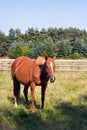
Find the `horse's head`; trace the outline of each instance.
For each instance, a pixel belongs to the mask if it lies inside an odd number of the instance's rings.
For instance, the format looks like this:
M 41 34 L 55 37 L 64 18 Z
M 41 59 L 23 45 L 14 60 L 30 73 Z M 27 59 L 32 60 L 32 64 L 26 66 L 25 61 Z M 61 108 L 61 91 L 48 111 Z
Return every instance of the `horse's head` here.
M 43 66 L 42 69 L 42 73 L 44 73 L 44 75 L 47 73 L 49 77 L 50 81 L 50 82 L 54 82 L 55 80 L 55 74 L 54 76 L 55 68 L 55 58 L 43 57 L 40 56 L 38 57 L 37 58 L 35 61 L 37 65 L 42 65 Z
M 54 76 L 55 68 L 55 58 L 53 58 L 45 57 L 46 63 L 45 61 L 46 66 L 46 70 L 49 76 L 50 80 L 51 83 L 55 81 L 55 74 Z

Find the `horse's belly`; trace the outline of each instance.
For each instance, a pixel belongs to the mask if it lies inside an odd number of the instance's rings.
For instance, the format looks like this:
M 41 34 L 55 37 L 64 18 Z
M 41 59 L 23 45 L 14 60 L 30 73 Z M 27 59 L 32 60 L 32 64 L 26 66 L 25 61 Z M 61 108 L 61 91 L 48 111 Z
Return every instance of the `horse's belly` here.
M 29 81 L 29 76 L 23 73 L 20 74 L 22 75 L 16 74 L 16 76 L 17 80 L 24 84 L 28 84 L 30 80 Z

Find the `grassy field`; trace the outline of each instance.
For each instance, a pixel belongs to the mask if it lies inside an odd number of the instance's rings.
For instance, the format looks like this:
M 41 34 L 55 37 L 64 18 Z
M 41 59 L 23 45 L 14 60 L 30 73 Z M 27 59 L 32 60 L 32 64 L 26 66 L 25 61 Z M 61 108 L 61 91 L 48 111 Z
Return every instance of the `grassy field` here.
M 9 74 L 0 74 L 0 130 L 87 130 L 87 73 L 73 73 L 65 72 L 67 73 L 61 72 L 57 72 L 56 75 L 56 82 L 52 84 L 50 82 L 47 88 L 46 95 L 45 105 L 45 109 L 42 113 L 39 109 L 41 101 L 40 100 L 40 92 L 41 88 L 38 86 L 37 85 L 36 92 L 36 100 L 35 113 L 31 113 L 30 110 L 25 107 L 25 100 L 23 94 L 23 86 L 21 86 L 21 92 L 20 101 L 18 107 L 19 108 L 14 108 L 13 101 L 13 91 L 11 75 Z M 30 97 L 30 91 L 29 93 L 29 99 Z

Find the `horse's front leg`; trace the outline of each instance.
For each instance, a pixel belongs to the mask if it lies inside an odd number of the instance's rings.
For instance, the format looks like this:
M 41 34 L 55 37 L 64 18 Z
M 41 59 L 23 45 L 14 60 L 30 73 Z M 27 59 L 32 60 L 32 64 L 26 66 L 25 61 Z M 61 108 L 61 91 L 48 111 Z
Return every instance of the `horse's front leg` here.
M 31 105 L 31 112 L 34 112 L 34 108 L 35 96 L 35 83 L 33 81 L 30 85 L 31 89 L 31 100 L 32 104 Z
M 28 91 L 29 85 L 25 85 L 24 88 L 24 92 L 23 90 L 26 102 L 26 107 L 30 108 L 29 107 L 29 103 L 28 98 Z
M 44 110 L 44 106 L 45 96 L 46 87 L 48 87 L 46 85 L 42 85 L 41 92 L 41 101 L 42 105 L 41 103 L 41 109 Z

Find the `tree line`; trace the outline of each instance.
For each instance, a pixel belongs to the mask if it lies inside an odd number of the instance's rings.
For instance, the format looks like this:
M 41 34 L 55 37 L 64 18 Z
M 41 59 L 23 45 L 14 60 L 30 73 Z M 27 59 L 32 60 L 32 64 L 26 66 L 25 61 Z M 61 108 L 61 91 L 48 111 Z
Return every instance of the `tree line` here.
M 9 33 L 10 34 L 6 35 L 1 30 L 0 33 L 0 56 L 9 56 L 9 58 L 17 58 L 17 57 L 22 55 L 31 57 L 32 58 L 36 58 L 38 55 L 43 56 L 47 56 L 52 57 L 56 56 L 58 58 L 87 58 L 87 34 L 86 30 L 82 30 L 75 28 L 70 27 L 66 29 L 60 28 L 53 28 L 51 27 L 47 29 L 43 28 L 39 31 L 37 27 L 35 30 L 32 26 L 32 28 L 28 28 L 26 32 L 23 35 L 18 27 L 17 29 L 10 28 Z

